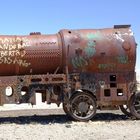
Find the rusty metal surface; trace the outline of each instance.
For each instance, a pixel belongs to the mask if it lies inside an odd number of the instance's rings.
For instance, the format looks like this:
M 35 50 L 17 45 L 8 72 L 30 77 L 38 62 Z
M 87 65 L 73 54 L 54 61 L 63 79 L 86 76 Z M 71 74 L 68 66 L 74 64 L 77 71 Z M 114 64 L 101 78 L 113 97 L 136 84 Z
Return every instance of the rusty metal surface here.
M 42 93 L 42 102 L 46 102 L 47 104 L 56 103 L 59 107 L 60 103 L 65 103 L 67 112 L 69 112 L 71 106 L 69 102 L 75 99 L 72 98 L 74 94 L 76 98 L 85 98 L 81 94 L 85 94 L 90 100 L 95 101 L 92 97 L 96 99 L 98 109 L 118 109 L 120 105 L 127 105 L 132 95 L 136 90 L 135 64 L 136 62 L 136 44 L 133 33 L 128 25 L 114 26 L 114 28 L 98 29 L 67 30 L 62 30 L 58 33 L 53 35 L 43 35 L 40 33 L 30 33 L 30 35 L 24 36 L 0 36 L 0 105 L 7 103 L 27 103 L 36 104 L 34 92 L 38 91 Z M 12 90 L 11 96 L 6 93 L 6 88 L 10 86 Z M 81 105 L 83 103 L 81 99 L 76 106 L 82 110 Z M 79 97 L 76 97 L 75 93 L 79 93 Z M 88 107 L 89 103 L 85 100 L 85 103 Z M 89 108 L 85 107 L 86 113 Z M 24 96 L 20 92 L 25 92 Z M 76 119 L 81 120 L 81 117 Z M 88 120 L 89 118 L 84 117 Z
M 0 75 L 15 75 L 34 74 L 45 74 L 49 72 L 54 73 L 57 68 L 61 69 L 62 61 L 62 51 L 61 42 L 59 42 L 58 35 L 38 35 L 34 34 L 36 35 L 22 36 L 0 36 Z
M 16 75 L 35 74 L 39 74 L 54 73 L 57 68 L 59 72 L 63 72 L 62 71 L 66 64 L 68 64 L 70 72 L 85 71 L 90 72 L 107 72 L 134 71 L 135 62 L 136 56 L 136 46 L 134 38 L 132 32 L 129 28 L 108 28 L 110 29 L 82 30 L 61 30 L 58 34 L 50 35 L 43 35 L 36 33 L 32 34 L 28 36 L 0 36 L 0 75 Z
M 72 72 L 80 71 L 95 72 L 107 72 L 134 71 L 135 62 L 136 56 L 136 46 L 133 34 L 130 29 L 131 28 L 126 28 L 116 29 L 111 29 L 90 30 L 62 30 L 60 33 L 63 37 L 64 46 L 66 47 L 66 53 L 69 63 L 69 67 Z

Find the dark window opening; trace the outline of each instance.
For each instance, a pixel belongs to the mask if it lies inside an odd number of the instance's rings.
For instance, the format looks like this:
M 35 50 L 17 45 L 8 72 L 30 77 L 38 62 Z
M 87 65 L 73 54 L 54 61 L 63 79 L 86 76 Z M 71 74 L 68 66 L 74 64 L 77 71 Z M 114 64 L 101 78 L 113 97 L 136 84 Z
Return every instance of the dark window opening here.
M 113 88 L 117 87 L 117 84 L 115 83 L 110 83 L 110 87 Z
M 117 96 L 123 96 L 123 89 L 117 89 Z
M 108 97 L 111 96 L 110 93 L 110 89 L 105 89 L 104 92 L 104 96 Z
M 110 81 L 116 81 L 116 75 L 110 75 Z

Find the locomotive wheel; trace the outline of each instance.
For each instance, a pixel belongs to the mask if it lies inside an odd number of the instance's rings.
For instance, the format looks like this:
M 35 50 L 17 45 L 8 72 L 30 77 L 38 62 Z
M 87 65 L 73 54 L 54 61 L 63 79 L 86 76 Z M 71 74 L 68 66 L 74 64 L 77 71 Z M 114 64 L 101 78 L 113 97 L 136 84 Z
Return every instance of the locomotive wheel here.
M 130 98 L 129 105 L 130 110 L 131 114 L 137 118 L 138 119 L 140 119 L 140 93 L 136 93 L 135 95 Z
M 88 93 L 83 92 L 81 93 L 77 93 L 72 96 L 70 100 L 70 109 L 69 113 L 71 117 L 78 121 L 87 121 L 94 117 L 96 113 L 96 103 L 95 99 L 92 95 Z
M 69 112 L 67 108 L 67 104 L 65 103 L 63 103 L 63 109 L 66 114 L 69 115 Z
M 120 108 L 122 112 L 126 115 L 130 117 L 131 116 L 133 115 L 131 114 L 128 106 L 129 105 L 120 105 Z

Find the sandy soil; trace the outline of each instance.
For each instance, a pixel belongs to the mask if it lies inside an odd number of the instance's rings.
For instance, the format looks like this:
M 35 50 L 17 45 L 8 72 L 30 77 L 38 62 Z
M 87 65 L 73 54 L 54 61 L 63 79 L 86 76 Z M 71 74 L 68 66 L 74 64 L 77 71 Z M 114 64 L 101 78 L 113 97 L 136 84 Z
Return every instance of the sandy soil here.
M 119 111 L 112 111 L 98 112 L 98 114 L 91 121 L 87 122 L 76 122 L 74 121 L 66 115 L 64 113 L 61 109 L 57 109 L 47 110 L 41 109 L 43 110 L 33 110 L 11 111 L 1 111 L 0 126 L 0 140 L 82 140 L 80 139 L 87 140 L 140 140 L 140 120 L 133 120 L 124 115 Z M 54 115 L 48 115 L 50 114 L 56 114 Z M 12 117 L 7 117 L 9 116 L 14 116 Z M 19 117 L 14 117 L 16 116 L 21 116 Z
M 82 140 L 80 139 L 87 140 L 126 140 L 140 140 L 140 122 L 134 121 L 121 121 L 113 122 L 115 121 L 109 122 L 101 122 L 97 121 L 95 122 L 84 123 L 82 122 L 60 123 L 54 123 L 44 124 L 40 123 L 22 124 L 10 123 L 12 124 L 2 124 L 0 127 L 0 139 L 9 140 L 15 139 L 20 140 L 20 139 L 25 140 L 57 140 Z

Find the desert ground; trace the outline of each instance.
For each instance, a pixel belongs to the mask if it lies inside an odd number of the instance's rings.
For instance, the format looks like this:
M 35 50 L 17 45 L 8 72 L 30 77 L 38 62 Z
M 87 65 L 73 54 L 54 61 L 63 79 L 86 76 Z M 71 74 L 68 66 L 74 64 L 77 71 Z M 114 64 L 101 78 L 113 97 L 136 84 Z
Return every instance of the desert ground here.
M 64 113 L 61 107 L 59 108 L 55 107 L 51 108 L 49 107 L 46 109 L 29 109 L 31 108 L 26 109 L 22 109 L 14 107 L 16 110 L 1 109 L 0 120 L 0 140 L 55 140 L 82 140 L 80 139 L 87 140 L 140 140 L 140 120 L 136 120 L 133 118 L 129 118 L 125 115 L 120 112 L 122 111 L 98 111 L 96 116 L 91 120 L 87 122 L 78 122 L 74 121 L 68 116 Z

